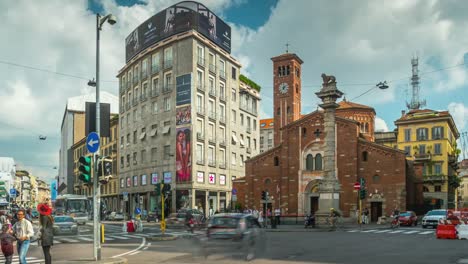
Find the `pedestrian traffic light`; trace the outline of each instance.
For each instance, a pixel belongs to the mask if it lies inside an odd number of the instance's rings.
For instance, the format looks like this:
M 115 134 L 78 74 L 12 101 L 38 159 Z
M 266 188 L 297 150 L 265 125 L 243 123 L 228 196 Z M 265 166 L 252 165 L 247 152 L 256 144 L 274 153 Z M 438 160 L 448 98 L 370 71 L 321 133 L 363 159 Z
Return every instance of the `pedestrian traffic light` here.
M 101 184 L 107 184 L 112 178 L 112 159 L 109 157 L 105 158 L 103 158 L 99 160 L 98 167 L 98 172 L 99 180 Z
M 165 196 L 166 194 L 166 196 L 170 194 L 171 190 L 171 185 L 169 184 L 163 184 L 163 186 L 162 190 L 164 194 Z
M 266 200 L 266 192 L 264 191 L 262 191 L 261 196 L 262 200 Z
M 80 180 L 87 184 L 91 183 L 91 174 L 92 168 L 91 164 L 92 158 L 91 156 L 81 156 L 79 159 L 80 166 L 79 167 L 80 174 L 79 177 Z
M 367 191 L 366 189 L 363 189 L 359 190 L 359 196 L 361 200 L 365 199 L 367 195 Z

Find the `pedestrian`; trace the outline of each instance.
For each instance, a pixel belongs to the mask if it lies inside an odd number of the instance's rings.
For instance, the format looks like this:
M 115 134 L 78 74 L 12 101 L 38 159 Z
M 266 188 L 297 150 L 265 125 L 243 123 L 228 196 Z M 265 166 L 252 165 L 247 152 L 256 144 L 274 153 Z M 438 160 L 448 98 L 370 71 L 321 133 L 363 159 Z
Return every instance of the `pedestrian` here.
M 25 217 L 28 221 L 32 222 L 32 212 L 31 208 L 28 208 L 26 211 Z
M 40 228 L 40 236 L 38 239 L 39 243 L 43 250 L 45 260 L 45 264 L 50 264 L 52 263 L 51 259 L 50 250 L 53 245 L 53 226 L 54 220 L 51 215 L 52 209 L 46 204 L 38 204 L 37 210 L 40 214 L 39 218 Z
M 264 220 L 263 215 L 263 211 L 259 211 L 259 215 L 258 220 L 259 223 L 261 228 L 265 228 Z
M 369 222 L 369 217 L 368 219 L 369 213 L 369 209 L 366 207 L 363 212 L 363 224 L 368 224 Z
M 5 258 L 5 264 L 11 264 L 12 262 L 14 251 L 14 246 L 13 244 L 16 240 L 16 238 L 12 235 L 12 231 L 11 226 L 7 225 L 9 224 L 4 224 L 2 227 L 2 233 L 0 234 L 1 248 L 3 254 Z
M 277 225 L 280 225 L 280 218 L 281 212 L 280 208 L 277 208 L 274 210 L 275 218 L 276 221 L 275 221 Z
M 27 264 L 26 258 L 27 254 L 30 244 L 30 240 L 33 235 L 34 237 L 34 231 L 31 222 L 25 219 L 25 209 L 20 209 L 17 213 L 18 221 L 14 224 L 13 229 L 13 233 L 17 240 L 17 250 L 19 257 L 20 263 Z

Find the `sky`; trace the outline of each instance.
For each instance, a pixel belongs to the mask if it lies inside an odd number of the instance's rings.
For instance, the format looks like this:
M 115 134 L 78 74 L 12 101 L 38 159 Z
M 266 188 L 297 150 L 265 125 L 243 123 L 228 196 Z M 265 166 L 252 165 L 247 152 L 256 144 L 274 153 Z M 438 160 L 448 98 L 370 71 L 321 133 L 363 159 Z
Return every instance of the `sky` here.
M 404 0 L 354 0 L 207 0 L 200 1 L 230 25 L 232 30 L 232 53 L 242 64 L 241 72 L 262 86 L 260 110 L 262 118 L 272 117 L 272 57 L 285 53 L 287 42 L 291 53 L 295 53 L 305 62 L 302 66 L 302 113 L 308 113 L 317 109 L 318 99 L 314 93 L 320 89 L 322 73 L 335 75 L 339 89 L 344 92 L 347 100 L 373 107 L 377 113 L 376 128 L 383 131 L 395 129 L 394 122 L 406 108 L 406 102 L 411 100 L 411 88 L 409 78 L 411 74 L 411 58 L 417 56 L 419 60 L 420 82 L 420 97 L 426 101 L 426 108 L 436 110 L 449 110 L 460 132 L 468 131 L 468 28 L 468 1 Z M 0 35 L 5 36 L 0 43 L 0 122 L 0 156 L 14 157 L 18 169 L 25 169 L 44 179 L 52 179 L 57 173 L 60 144 L 60 131 L 67 98 L 90 92 L 87 81 L 95 76 L 95 34 L 96 12 L 116 15 L 118 22 L 113 26 L 105 25 L 101 33 L 101 89 L 118 95 L 117 71 L 125 64 L 124 40 L 126 36 L 141 23 L 161 10 L 180 1 L 168 0 L 60 0 L 34 1 L 18 0 L 14 1 L 0 1 Z M 375 84 L 386 80 L 390 88 L 384 90 L 375 89 Z M 39 140 L 40 135 L 48 136 L 46 140 Z

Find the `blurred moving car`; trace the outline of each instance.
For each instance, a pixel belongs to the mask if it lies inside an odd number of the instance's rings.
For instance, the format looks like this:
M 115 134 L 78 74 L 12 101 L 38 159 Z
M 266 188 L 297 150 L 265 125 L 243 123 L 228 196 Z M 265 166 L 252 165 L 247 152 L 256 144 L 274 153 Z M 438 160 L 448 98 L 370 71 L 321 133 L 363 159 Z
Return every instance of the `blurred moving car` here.
M 152 211 L 151 213 L 150 211 L 146 219 L 148 223 L 152 221 L 157 222 L 159 221 L 159 215 L 156 211 Z
M 185 225 L 185 221 L 187 213 L 191 213 L 194 219 L 194 222 L 195 228 L 199 228 L 205 224 L 205 218 L 203 214 L 199 211 L 195 209 L 182 209 L 177 213 L 171 213 L 166 219 L 166 225 L 169 225 L 173 227 L 182 227 Z
M 252 260 L 259 253 L 265 249 L 265 245 L 264 240 L 265 234 L 258 221 L 252 215 L 248 215 L 235 213 L 233 214 L 219 214 L 213 215 L 209 221 L 206 233 L 206 238 L 202 243 L 202 254 L 206 257 L 211 253 L 215 253 L 219 251 L 234 252 L 241 253 L 246 260 Z
M 108 216 L 107 219 L 111 221 L 122 221 L 124 220 L 124 216 L 123 213 L 117 212 L 113 211 L 115 212 L 111 212 Z
M 78 229 L 77 224 L 73 218 L 69 216 L 63 216 L 55 216 L 54 219 L 53 231 L 54 235 L 58 235 L 67 234 L 77 235 L 78 233 Z
M 405 212 L 401 212 L 399 217 L 400 225 L 413 226 L 417 226 L 417 223 L 418 219 L 414 211 L 407 211 Z
M 427 228 L 425 227 L 431 226 L 434 228 L 436 228 L 438 226 L 439 220 L 445 220 L 447 215 L 447 210 L 445 209 L 439 209 L 435 210 L 432 210 L 427 213 L 422 219 L 422 228 Z

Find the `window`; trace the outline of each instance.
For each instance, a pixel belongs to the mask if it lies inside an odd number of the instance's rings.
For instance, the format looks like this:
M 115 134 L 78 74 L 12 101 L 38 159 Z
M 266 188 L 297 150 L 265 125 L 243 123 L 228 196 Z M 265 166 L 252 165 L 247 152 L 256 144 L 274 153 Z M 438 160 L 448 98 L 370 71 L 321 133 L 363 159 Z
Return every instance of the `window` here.
M 204 103 L 203 96 L 199 94 L 197 94 L 197 111 L 198 113 L 202 113 L 203 115 L 204 111 L 203 111 L 204 109 Z
M 219 93 L 220 98 L 224 99 L 225 97 L 225 85 L 224 83 L 220 83 L 220 95 Z
M 198 62 L 203 65 L 204 65 L 204 48 L 200 46 L 197 46 Z
M 125 181 L 122 177 L 120 180 L 120 188 L 124 188 L 125 186 Z
M 321 171 L 322 169 L 322 156 L 321 154 L 317 154 L 315 157 L 315 170 Z
M 197 144 L 196 148 L 197 158 L 197 163 L 202 163 L 204 159 L 204 152 L 203 147 L 205 147 L 201 144 Z
M 137 133 L 136 129 L 133 133 L 133 144 L 136 144 L 137 142 Z
M 419 153 L 417 153 L 421 155 L 422 154 L 426 154 L 426 145 L 419 145 Z
M 253 131 L 256 131 L 257 129 L 257 120 L 255 119 L 253 119 Z
M 274 158 L 274 166 L 279 166 L 279 159 L 276 155 Z
M 158 94 L 159 94 L 159 89 L 160 91 L 159 84 L 159 78 L 154 78 L 152 81 L 152 94 L 150 95 L 154 96 Z
M 211 94 L 215 94 L 215 89 L 214 80 L 211 76 L 209 79 L 209 91 Z
M 160 54 L 159 52 L 152 55 L 152 73 L 155 73 L 159 71 L 160 67 Z
M 120 168 L 123 168 L 124 166 L 124 158 L 122 155 L 120 158 Z
M 231 117 L 232 121 L 231 119 L 232 123 L 234 123 L 235 125 L 236 121 L 236 111 L 234 110 L 232 110 L 232 116 Z
M 404 149 L 405 155 L 407 156 L 411 156 L 411 146 L 405 146 Z
M 312 171 L 313 169 L 313 167 L 314 159 L 312 154 L 308 154 L 306 157 L 306 170 L 308 171 Z
M 253 139 L 254 150 L 257 150 L 257 143 L 256 139 Z
M 222 60 L 218 61 L 220 62 L 219 69 L 220 67 L 220 76 L 224 78 L 226 77 L 225 71 L 226 73 L 225 66 L 225 62 Z
M 378 175 L 374 175 L 373 177 L 373 181 L 374 183 L 378 183 L 380 180 L 380 176 Z
M 441 192 L 441 186 L 440 185 L 436 185 L 435 187 L 434 185 L 434 192 Z
M 232 165 L 236 165 L 236 153 L 233 152 L 231 156 L 231 163 Z
M 170 73 L 168 74 L 166 74 L 164 80 L 165 81 L 164 86 L 164 91 L 170 91 L 170 90 L 172 86 L 172 74 Z
M 240 157 L 240 165 L 241 167 L 244 166 L 244 155 L 241 154 Z
M 411 141 L 411 129 L 405 129 L 404 132 L 405 138 L 405 142 L 407 142 Z
M 167 47 L 169 48 L 164 49 L 164 67 L 166 68 L 172 66 L 172 47 Z
M 362 161 L 367 161 L 368 159 L 368 153 L 369 152 L 365 151 L 363 152 L 362 153 Z
M 214 54 L 210 53 L 209 56 L 209 67 L 211 71 L 215 71 L 216 66 L 215 63 L 215 58 Z
M 220 129 L 220 137 L 221 141 L 225 141 L 226 136 L 225 135 L 225 127 L 221 126 L 219 127 Z
M 210 146 L 208 150 L 208 163 L 209 165 L 214 166 L 215 164 L 215 154 L 214 147 Z
M 306 137 L 307 131 L 308 130 L 304 127 L 303 129 L 302 127 L 302 136 L 305 137 Z
M 219 159 L 220 165 L 225 166 L 226 162 L 226 158 L 225 151 L 224 149 L 220 149 L 219 155 Z
M 120 123 L 122 129 L 124 125 L 125 116 L 122 116 L 121 121 L 121 125 Z
M 134 152 L 133 155 L 133 164 L 136 165 L 137 163 L 137 152 Z
M 155 147 L 151 149 L 151 160 L 152 162 L 156 162 L 157 160 L 157 148 Z
M 426 128 L 418 128 L 417 131 L 417 140 L 419 141 L 424 140 L 428 140 L 428 129 Z
M 126 140 L 128 146 L 130 143 L 130 135 L 128 132 L 127 137 L 127 142 Z
M 215 138 L 215 132 L 214 125 L 213 123 L 209 123 L 209 132 L 210 140 L 214 140 Z
M 237 77 L 236 72 L 236 68 L 232 67 L 232 79 L 236 80 Z
M 220 111 L 219 113 L 221 121 L 225 121 L 225 105 L 223 104 L 218 105 L 220 106 Z
M 276 114 L 279 115 L 280 115 L 280 108 L 278 106 Z
M 170 101 L 170 97 L 165 97 L 164 100 L 164 110 L 166 111 L 170 111 L 171 107 Z
M 158 111 L 158 107 L 157 102 L 152 102 L 152 110 L 153 114 L 157 114 Z
M 170 145 L 165 145 L 164 148 L 164 159 L 167 160 L 169 159 L 170 155 Z
M 146 163 L 146 150 L 142 150 L 141 153 L 141 161 L 142 163 Z
M 441 164 L 436 164 L 434 165 L 435 169 L 435 174 L 438 175 L 442 174 L 442 168 Z
M 434 154 L 441 154 L 441 144 L 439 143 L 435 144 L 434 145 Z
M 241 112 L 240 117 L 240 125 L 243 126 L 244 124 L 244 116 Z
M 143 105 L 141 109 L 141 116 L 144 117 L 146 115 L 147 109 L 146 110 L 147 106 L 145 105 Z
M 141 66 L 142 72 L 142 78 L 146 78 L 147 76 L 147 71 L 148 59 L 144 59 L 142 62 L 142 68 Z
M 423 186 L 423 192 L 429 192 L 429 189 L 425 186 Z
M 197 85 L 199 89 L 202 89 L 203 83 L 203 72 L 201 71 L 197 71 Z
M 246 119 L 247 123 L 247 130 L 251 130 L 251 119 L 248 115 Z
M 234 88 L 232 88 L 232 93 L 231 97 L 233 98 L 231 98 L 233 102 L 236 102 L 236 89 Z
M 433 127 L 432 130 L 432 139 L 442 139 L 444 137 L 443 132 L 443 127 Z
M 133 176 L 133 186 L 138 186 L 138 176 Z

